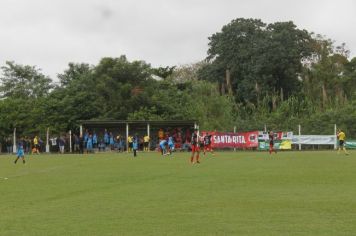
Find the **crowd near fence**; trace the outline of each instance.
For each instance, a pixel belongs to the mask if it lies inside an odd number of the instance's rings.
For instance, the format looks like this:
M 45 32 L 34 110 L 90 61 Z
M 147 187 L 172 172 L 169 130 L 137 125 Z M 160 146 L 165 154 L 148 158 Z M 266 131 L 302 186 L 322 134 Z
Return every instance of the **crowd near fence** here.
M 195 128 L 201 138 L 206 135 L 211 135 L 211 144 L 214 149 L 223 150 L 259 150 L 261 151 L 269 149 L 269 131 L 265 125 L 262 131 L 257 130 L 253 131 L 237 131 L 236 125 L 231 132 L 226 132 L 203 130 L 199 130 L 199 127 L 195 121 L 187 121 L 183 122 L 173 121 L 168 122 L 156 121 L 150 123 L 146 121 L 83 121 L 77 133 L 71 131 L 55 134 L 51 134 L 49 128 L 47 128 L 45 137 L 38 137 L 39 142 L 38 146 L 40 153 L 78 153 L 78 148 L 75 141 L 80 137 L 90 133 L 96 133 L 101 141 L 105 132 L 110 132 L 113 137 L 114 144 L 100 146 L 99 142 L 94 148 L 93 152 L 117 151 L 122 152 L 126 152 L 130 151 L 130 147 L 129 136 L 135 137 L 139 140 L 139 150 L 154 151 L 159 149 L 159 144 L 160 140 L 165 139 L 169 136 L 173 136 L 177 150 L 182 151 L 190 151 L 190 140 Z M 318 135 L 302 134 L 302 126 L 298 124 L 298 134 L 291 131 L 273 131 L 274 137 L 274 148 L 278 150 L 307 150 L 338 149 L 337 126 L 335 123 L 334 130 L 328 135 Z M 13 153 L 17 153 L 17 144 L 20 138 L 17 135 L 15 127 L 12 134 L 5 139 L 0 144 L 1 152 Z M 36 134 L 32 137 L 28 137 L 25 141 L 25 153 L 30 153 L 34 145 L 33 140 Z M 347 148 L 356 148 L 356 140 L 351 140 L 347 139 L 345 143 Z M 149 136 L 148 148 L 144 150 L 144 136 Z M 64 148 L 62 151 L 59 144 L 64 142 Z M 121 141 L 121 146 L 117 143 Z M 84 150 L 86 149 L 84 144 Z

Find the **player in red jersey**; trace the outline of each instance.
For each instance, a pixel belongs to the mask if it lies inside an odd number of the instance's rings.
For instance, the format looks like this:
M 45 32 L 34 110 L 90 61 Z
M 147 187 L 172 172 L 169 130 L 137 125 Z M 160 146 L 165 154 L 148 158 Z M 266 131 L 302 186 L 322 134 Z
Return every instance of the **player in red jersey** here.
M 191 158 L 191 163 L 194 164 L 194 154 L 196 154 L 196 163 L 200 163 L 199 159 L 200 149 L 200 143 L 198 134 L 197 129 L 195 129 L 193 134 L 191 138 L 191 147 L 192 151 Z
M 274 135 L 273 131 L 270 131 L 269 134 L 269 140 L 270 144 L 269 147 L 269 152 L 270 154 L 274 151 L 276 154 L 277 152 L 276 148 L 275 150 L 274 147 Z
M 206 135 L 204 137 L 204 142 L 203 140 L 204 146 L 204 152 L 203 152 L 205 156 L 205 153 L 210 151 L 212 154 L 213 156 L 214 154 L 214 152 L 211 146 L 211 139 L 212 135 L 208 133 L 206 133 Z

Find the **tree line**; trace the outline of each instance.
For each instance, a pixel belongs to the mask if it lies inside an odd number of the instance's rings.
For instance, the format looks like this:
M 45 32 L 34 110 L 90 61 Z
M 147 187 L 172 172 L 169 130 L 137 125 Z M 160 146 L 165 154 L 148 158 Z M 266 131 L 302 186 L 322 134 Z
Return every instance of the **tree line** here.
M 201 129 L 231 131 L 235 125 L 238 130 L 261 130 L 266 124 L 268 129 L 297 131 L 298 123 L 310 134 L 332 134 L 334 122 L 343 128 L 349 136 L 356 137 L 356 110 L 356 58 L 349 58 L 349 52 L 344 44 L 336 46 L 332 40 L 298 28 L 293 22 L 279 22 L 267 24 L 257 19 L 238 18 L 223 26 L 221 30 L 209 37 L 209 47 L 206 58 L 197 63 L 183 66 L 163 67 L 156 68 L 144 61 L 129 61 L 124 55 L 114 58 L 102 58 L 96 66 L 85 63 L 69 63 L 67 68 L 57 76 L 56 80 L 45 75 L 35 66 L 21 65 L 9 60 L 1 67 L 0 88 L 0 135 L 7 136 L 16 127 L 18 132 L 24 136 L 45 131 L 48 126 L 55 133 L 70 130 L 78 131 L 78 121 L 90 119 L 149 120 L 198 120 Z

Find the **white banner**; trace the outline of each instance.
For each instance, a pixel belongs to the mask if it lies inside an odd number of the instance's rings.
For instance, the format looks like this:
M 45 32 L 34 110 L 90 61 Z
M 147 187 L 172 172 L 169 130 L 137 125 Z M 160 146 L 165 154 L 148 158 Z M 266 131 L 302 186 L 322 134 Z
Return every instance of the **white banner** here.
M 285 132 L 277 131 L 279 132 L 274 132 L 274 138 L 277 140 L 292 140 L 293 138 L 293 132 Z M 269 140 L 269 133 L 267 132 L 259 131 L 258 136 L 258 140 Z
M 292 140 L 292 144 L 297 144 L 301 143 L 301 144 L 320 145 L 334 145 L 336 141 L 336 136 L 332 135 L 300 135 L 302 136 L 295 135 Z

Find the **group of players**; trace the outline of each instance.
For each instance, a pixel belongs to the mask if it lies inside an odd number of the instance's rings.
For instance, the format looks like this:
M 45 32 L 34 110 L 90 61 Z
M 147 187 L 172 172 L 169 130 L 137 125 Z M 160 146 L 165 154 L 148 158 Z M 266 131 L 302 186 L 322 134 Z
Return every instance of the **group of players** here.
M 200 136 L 197 129 L 195 129 L 193 135 L 192 134 L 190 145 L 191 143 L 191 153 L 190 162 L 193 164 L 197 163 L 198 165 L 200 162 L 200 156 L 201 149 L 202 147 L 203 151 L 204 156 L 206 152 L 211 152 L 214 156 L 214 152 L 211 145 L 212 144 L 211 140 L 212 136 L 211 134 L 207 133 L 204 135 Z M 171 136 L 167 139 L 164 139 L 160 141 L 159 146 L 161 151 L 161 155 L 171 155 L 174 150 L 174 142 L 172 137 Z M 274 135 L 273 131 L 269 131 L 269 153 L 271 154 L 272 152 L 277 153 L 277 151 L 274 147 Z
M 190 162 L 193 164 L 198 163 L 199 165 L 200 161 L 200 156 L 201 148 L 203 149 L 203 153 L 210 152 L 214 155 L 214 152 L 211 145 L 211 139 L 212 135 L 208 133 L 202 136 L 199 135 L 197 129 L 195 129 L 193 134 L 192 135 L 190 144 L 191 150 L 191 155 Z M 166 155 L 171 155 L 175 148 L 174 141 L 172 136 L 171 136 L 167 138 L 169 139 L 164 139 L 160 141 L 159 145 L 161 153 L 161 155 L 165 156 Z
M 195 163 L 199 164 L 200 162 L 199 160 L 200 156 L 200 150 L 202 146 L 203 148 L 203 154 L 205 155 L 206 152 L 211 152 L 213 156 L 214 154 L 214 152 L 211 145 L 211 139 L 212 135 L 208 133 L 207 133 L 203 136 L 199 136 L 198 134 L 198 130 L 195 129 L 191 140 L 191 147 L 192 151 L 190 160 L 191 164 L 195 164 Z M 195 160 L 194 162 L 194 158 L 195 156 Z

